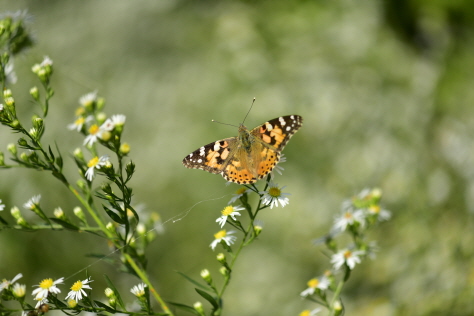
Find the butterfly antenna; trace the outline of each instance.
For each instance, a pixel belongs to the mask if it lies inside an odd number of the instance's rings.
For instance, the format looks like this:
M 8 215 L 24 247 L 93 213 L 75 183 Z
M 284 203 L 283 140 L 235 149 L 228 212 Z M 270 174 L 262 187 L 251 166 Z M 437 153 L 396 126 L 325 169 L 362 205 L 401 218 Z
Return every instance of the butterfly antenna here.
M 251 110 L 256 99 L 254 96 L 252 103 L 251 102 L 251 106 L 243 120 L 242 125 L 243 125 L 247 117 Z
M 232 126 L 235 127 L 239 127 L 232 124 L 224 123 L 219 121 L 213 120 L 211 120 L 212 122 L 217 123 L 224 125 Z

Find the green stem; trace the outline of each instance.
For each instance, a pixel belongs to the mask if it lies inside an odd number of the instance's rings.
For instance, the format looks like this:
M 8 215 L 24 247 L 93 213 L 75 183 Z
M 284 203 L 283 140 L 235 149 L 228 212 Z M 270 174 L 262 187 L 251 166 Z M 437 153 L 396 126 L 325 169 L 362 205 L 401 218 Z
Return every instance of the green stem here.
M 157 292 L 149 280 L 145 272 L 141 269 L 138 266 L 135 262 L 130 256 L 129 254 L 125 253 L 123 253 L 123 254 L 127 261 L 137 274 L 142 281 L 147 285 L 150 291 L 150 292 L 161 306 L 164 312 L 171 316 L 175 316 L 174 315 L 168 307 L 161 297 Z

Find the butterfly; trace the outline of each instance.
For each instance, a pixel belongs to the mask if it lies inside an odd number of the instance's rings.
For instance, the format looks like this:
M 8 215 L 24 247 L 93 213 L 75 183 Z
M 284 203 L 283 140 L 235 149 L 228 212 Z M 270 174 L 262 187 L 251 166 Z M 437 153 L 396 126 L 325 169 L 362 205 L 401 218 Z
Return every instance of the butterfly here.
M 256 127 L 250 131 L 241 123 L 238 129 L 238 136 L 227 138 L 210 143 L 201 147 L 185 157 L 182 164 L 187 168 L 200 169 L 216 174 L 220 174 L 228 181 L 240 184 L 251 184 L 264 177 L 271 172 L 279 161 L 281 152 L 291 138 L 302 125 L 303 118 L 298 115 L 287 115 L 270 120 Z

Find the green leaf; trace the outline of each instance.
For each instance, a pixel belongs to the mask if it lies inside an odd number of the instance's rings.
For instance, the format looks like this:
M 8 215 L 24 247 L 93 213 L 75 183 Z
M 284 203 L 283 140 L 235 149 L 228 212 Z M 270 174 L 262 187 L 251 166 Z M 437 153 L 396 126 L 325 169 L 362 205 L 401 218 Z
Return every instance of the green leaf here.
M 196 292 L 202 297 L 208 301 L 216 310 L 219 309 L 219 305 L 215 298 L 208 293 L 197 288 L 195 288 Z
M 168 302 L 169 304 L 174 306 L 185 311 L 192 313 L 196 315 L 199 315 L 199 313 L 191 306 L 186 305 L 178 303 L 170 302 Z
M 66 229 L 74 231 L 79 231 L 80 229 L 79 227 L 65 221 L 57 218 L 50 218 L 50 220 L 60 225 Z
M 107 275 L 104 274 L 104 276 L 106 280 L 108 287 L 112 289 L 116 295 L 117 301 L 120 307 L 122 307 L 123 310 L 126 311 L 125 305 L 124 304 L 119 293 L 116 288 L 113 284 L 112 282 Z
M 126 224 L 126 220 L 125 222 L 118 214 L 113 211 L 109 209 L 105 206 L 103 206 L 104 209 L 111 219 L 120 224 Z
M 183 273 L 179 271 L 174 271 L 179 274 L 190 282 L 199 287 L 205 290 L 212 290 L 209 287 L 195 280 Z
M 98 307 L 103 308 L 108 312 L 113 314 L 118 312 L 118 311 L 107 305 L 99 301 L 95 300 L 94 301 L 94 302 Z

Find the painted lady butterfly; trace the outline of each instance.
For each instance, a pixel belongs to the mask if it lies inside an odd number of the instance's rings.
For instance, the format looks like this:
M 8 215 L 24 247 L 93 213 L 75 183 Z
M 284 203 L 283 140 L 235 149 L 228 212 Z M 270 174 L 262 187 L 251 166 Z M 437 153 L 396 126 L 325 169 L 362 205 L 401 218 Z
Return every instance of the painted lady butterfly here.
M 211 173 L 220 174 L 228 181 L 240 184 L 250 184 L 255 182 L 270 173 L 279 161 L 281 152 L 291 137 L 302 125 L 302 117 L 297 115 L 289 115 L 273 119 L 258 126 L 250 131 L 241 123 L 238 136 L 216 141 L 201 147 L 184 158 L 183 165 L 188 168 L 201 169 Z

